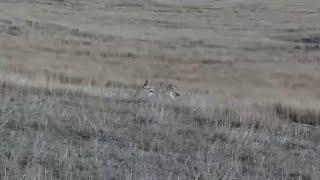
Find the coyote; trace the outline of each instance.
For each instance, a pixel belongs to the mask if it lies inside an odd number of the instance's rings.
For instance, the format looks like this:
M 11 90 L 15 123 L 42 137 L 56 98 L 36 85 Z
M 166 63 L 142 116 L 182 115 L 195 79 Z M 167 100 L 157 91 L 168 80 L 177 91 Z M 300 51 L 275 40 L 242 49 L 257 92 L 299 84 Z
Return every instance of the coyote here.
M 163 82 L 151 82 L 150 80 L 146 80 L 143 86 L 143 90 L 144 88 L 147 92 L 149 97 L 156 95 L 158 95 L 162 94 L 169 95 L 173 100 L 177 99 L 175 98 L 181 95 L 177 92 L 176 87 L 172 84 Z

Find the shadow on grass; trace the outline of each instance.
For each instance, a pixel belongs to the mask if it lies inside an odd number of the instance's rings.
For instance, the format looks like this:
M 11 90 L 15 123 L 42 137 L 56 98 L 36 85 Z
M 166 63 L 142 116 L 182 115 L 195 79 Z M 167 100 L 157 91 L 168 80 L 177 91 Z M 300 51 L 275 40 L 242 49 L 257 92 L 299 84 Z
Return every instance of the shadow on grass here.
M 320 124 L 320 115 L 319 111 L 311 109 L 300 109 L 293 107 L 288 106 L 278 103 L 276 104 L 274 104 L 273 107 L 274 111 L 279 118 L 289 120 L 289 121 L 297 123 L 310 125 L 315 126 L 319 126 Z

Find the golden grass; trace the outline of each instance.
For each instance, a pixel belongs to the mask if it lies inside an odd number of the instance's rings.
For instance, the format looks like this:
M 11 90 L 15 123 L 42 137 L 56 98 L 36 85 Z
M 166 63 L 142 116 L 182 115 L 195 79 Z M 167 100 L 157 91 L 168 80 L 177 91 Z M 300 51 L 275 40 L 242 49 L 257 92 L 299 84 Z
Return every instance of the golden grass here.
M 0 2 L 0 142 L 0 179 L 181 179 L 316 179 L 320 176 L 319 157 L 320 80 L 319 61 L 320 32 L 318 25 L 320 14 L 318 1 L 308 0 L 302 3 L 298 0 L 241 1 L 184 1 L 107 1 L 40 1 L 34 2 L 28 1 Z M 178 85 L 181 95 L 177 102 L 164 98 L 157 102 L 149 101 L 141 90 L 142 84 L 147 79 L 164 81 Z

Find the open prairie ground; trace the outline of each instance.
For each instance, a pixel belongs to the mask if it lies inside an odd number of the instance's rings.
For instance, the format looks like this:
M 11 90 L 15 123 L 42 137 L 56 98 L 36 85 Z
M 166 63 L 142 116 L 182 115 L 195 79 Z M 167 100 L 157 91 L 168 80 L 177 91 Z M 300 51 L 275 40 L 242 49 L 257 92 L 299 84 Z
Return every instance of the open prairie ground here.
M 134 0 L 9 0 L 0 2 L 0 180 L 22 179 L 38 180 L 49 179 L 160 179 L 246 179 L 320 180 L 320 1 L 314 0 Z M 146 79 L 169 82 L 177 85 L 181 95 L 175 102 L 165 96 L 151 102 L 141 88 Z

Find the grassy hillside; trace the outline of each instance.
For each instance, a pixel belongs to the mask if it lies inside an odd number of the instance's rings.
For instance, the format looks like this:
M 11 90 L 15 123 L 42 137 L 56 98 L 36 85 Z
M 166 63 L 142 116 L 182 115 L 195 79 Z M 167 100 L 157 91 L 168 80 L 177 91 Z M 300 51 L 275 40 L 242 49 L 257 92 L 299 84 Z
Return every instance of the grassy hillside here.
M 319 167 L 320 112 L 309 108 L 304 110 L 278 104 L 257 104 L 253 105 L 224 102 L 213 102 L 209 106 L 194 99 L 187 98 L 182 102 L 173 102 L 165 101 L 161 104 L 149 103 L 138 97 L 125 97 L 129 94 L 134 95 L 135 90 L 130 91 L 123 89 L 106 89 L 115 93 L 106 97 L 88 95 L 80 91 L 58 89 L 50 91 L 37 88 L 23 88 L 11 85 L 7 85 L 0 91 L 6 95 L 1 98 L 1 152 L 0 156 L 1 168 L 0 173 L 1 179 L 79 179 L 229 179 L 317 179 L 320 174 Z
M 312 0 L 272 0 L 266 1 L 258 0 L 173 0 L 169 1 L 151 0 L 94 0 L 90 1 L 80 0 L 17 0 L 0 2 L 0 142 L 0 179 L 156 179 L 246 179 L 317 180 L 320 176 L 320 68 L 320 1 Z M 149 100 L 142 90 L 142 84 L 147 79 L 164 81 L 176 84 L 181 95 L 177 102 L 163 96 L 158 102 Z

